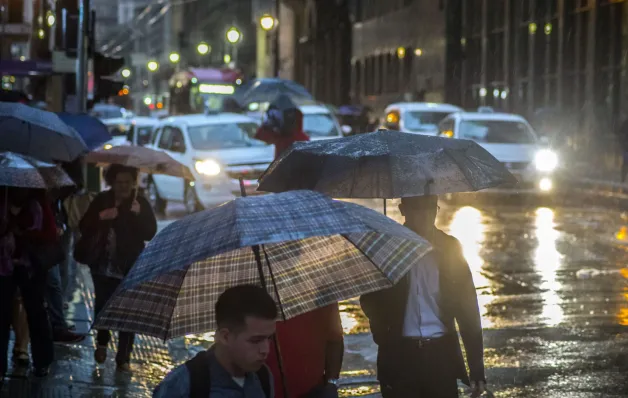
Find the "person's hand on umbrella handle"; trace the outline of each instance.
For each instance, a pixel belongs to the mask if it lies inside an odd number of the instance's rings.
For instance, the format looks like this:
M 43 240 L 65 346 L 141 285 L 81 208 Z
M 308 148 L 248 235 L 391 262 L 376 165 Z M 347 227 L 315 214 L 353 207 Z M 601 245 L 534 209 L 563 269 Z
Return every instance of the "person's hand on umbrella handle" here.
M 118 209 L 115 207 L 113 208 L 106 209 L 100 212 L 99 215 L 100 220 L 104 221 L 116 219 L 118 215 Z
M 140 206 L 139 202 L 136 200 L 134 200 L 131 207 L 131 211 L 136 214 L 139 214 L 141 209 Z
M 478 381 L 472 381 L 471 384 L 471 391 L 472 389 L 471 397 L 474 398 L 480 397 L 486 390 L 486 382 L 482 380 Z

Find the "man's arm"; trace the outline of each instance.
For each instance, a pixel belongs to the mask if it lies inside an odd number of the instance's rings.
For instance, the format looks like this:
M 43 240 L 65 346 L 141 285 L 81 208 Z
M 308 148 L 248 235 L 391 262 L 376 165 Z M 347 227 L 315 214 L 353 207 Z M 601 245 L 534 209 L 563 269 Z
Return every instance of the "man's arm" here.
M 190 375 L 185 365 L 180 365 L 169 373 L 155 389 L 153 393 L 153 398 L 190 398 Z
M 344 348 L 344 340 L 342 324 L 339 311 L 338 305 L 337 303 L 330 306 L 329 307 L 328 323 L 329 329 L 326 346 L 325 367 L 325 375 L 326 381 L 339 379 L 342 367 Z

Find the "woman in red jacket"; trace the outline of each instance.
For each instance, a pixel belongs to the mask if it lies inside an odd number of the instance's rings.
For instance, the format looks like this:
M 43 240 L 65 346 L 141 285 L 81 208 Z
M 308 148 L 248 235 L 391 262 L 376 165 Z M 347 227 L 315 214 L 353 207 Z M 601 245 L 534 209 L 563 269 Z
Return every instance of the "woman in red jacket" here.
M 269 144 L 275 145 L 275 159 L 279 158 L 282 152 L 289 148 L 294 142 L 301 141 L 309 141 L 309 136 L 303 132 L 303 114 L 290 98 L 285 95 L 281 95 L 272 103 L 264 116 L 264 121 L 257 131 L 255 138 Z

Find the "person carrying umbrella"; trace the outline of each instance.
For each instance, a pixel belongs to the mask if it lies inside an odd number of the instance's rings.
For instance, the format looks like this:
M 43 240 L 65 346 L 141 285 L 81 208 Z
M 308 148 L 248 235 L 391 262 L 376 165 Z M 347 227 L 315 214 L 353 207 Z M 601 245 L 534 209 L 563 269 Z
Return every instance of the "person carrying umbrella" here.
M 99 313 L 118 286 L 144 248 L 145 242 L 153 238 L 157 230 L 156 220 L 150 204 L 142 197 L 136 195 L 134 190 L 138 173 L 137 169 L 115 164 L 106 170 L 105 179 L 111 189 L 98 194 L 94 199 L 83 217 L 79 226 L 81 235 L 74 252 L 76 260 L 90 266 L 95 288 L 95 313 Z M 120 332 L 116 361 L 119 370 L 128 372 L 134 337 L 132 333 Z M 107 356 L 107 346 L 111 337 L 109 330 L 98 330 L 97 339 L 97 348 L 94 355 L 97 363 L 104 363 Z
M 463 256 L 460 244 L 456 239 L 437 229 L 434 224 L 438 210 L 437 195 L 402 198 L 399 208 L 406 221 L 406 226 L 433 244 L 434 252 L 427 256 L 428 260 L 408 273 L 401 282 L 391 288 L 362 296 L 360 300 L 362 308 L 369 320 L 374 340 L 379 347 L 377 369 L 383 398 L 410 397 L 443 398 L 458 397 L 457 378 L 473 388 L 473 396 L 479 396 L 485 391 L 486 381 L 484 372 L 482 330 L 476 292 L 469 266 Z M 470 371 L 470 378 L 467 374 L 456 328 L 456 322 L 464 344 Z
M 271 296 L 261 287 L 250 285 L 240 285 L 226 290 L 218 299 L 215 306 L 217 329 L 215 336 L 215 343 L 208 351 L 203 351 L 190 360 L 171 371 L 154 391 L 153 398 L 173 398 L 218 397 L 271 398 L 275 397 L 272 374 L 264 363 L 270 351 L 270 340 L 274 333 L 277 315 L 277 307 Z
M 279 158 L 279 156 L 295 142 L 302 141 L 310 141 L 309 137 L 303 130 L 303 115 L 296 104 L 286 95 L 284 94 L 277 97 L 275 101 L 270 105 L 264 117 L 264 121 L 258 129 L 254 138 L 275 146 L 275 159 Z

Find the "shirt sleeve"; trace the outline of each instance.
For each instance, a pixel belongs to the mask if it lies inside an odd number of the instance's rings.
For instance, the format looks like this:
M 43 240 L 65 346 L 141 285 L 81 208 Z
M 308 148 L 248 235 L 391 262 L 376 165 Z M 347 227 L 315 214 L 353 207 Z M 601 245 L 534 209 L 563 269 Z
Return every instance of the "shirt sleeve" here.
M 170 372 L 156 388 L 153 393 L 153 398 L 190 398 L 190 378 L 189 373 L 185 365 L 180 365 Z

